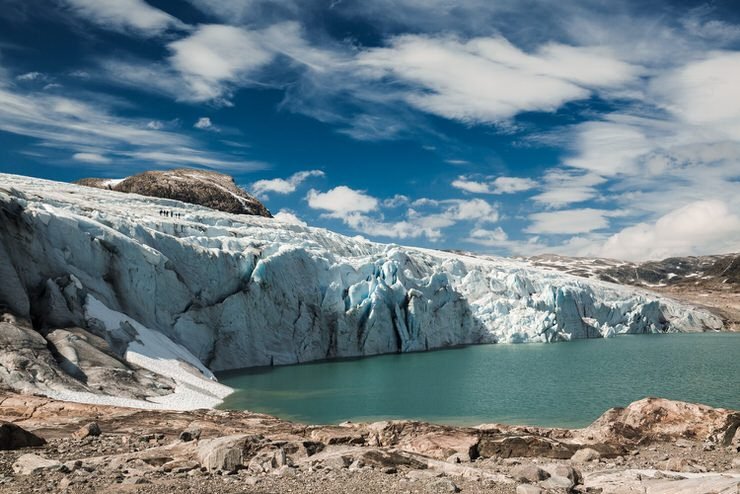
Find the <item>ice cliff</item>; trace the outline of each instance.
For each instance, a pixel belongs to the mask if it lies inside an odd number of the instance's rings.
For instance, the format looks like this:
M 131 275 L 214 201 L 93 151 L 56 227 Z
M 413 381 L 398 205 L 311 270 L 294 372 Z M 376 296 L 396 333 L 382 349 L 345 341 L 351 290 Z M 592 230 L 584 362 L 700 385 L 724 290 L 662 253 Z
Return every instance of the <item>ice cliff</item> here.
M 189 372 L 208 377 L 212 371 L 331 358 L 426 350 L 461 344 L 542 342 L 610 336 L 617 334 L 721 329 L 722 322 L 707 312 L 635 289 L 536 268 L 522 261 L 477 257 L 376 243 L 319 229 L 283 223 L 271 218 L 229 214 L 186 203 L 10 175 L 0 174 L 0 309 L 32 321 L 34 329 L 44 334 L 55 328 L 80 327 L 105 340 L 107 349 L 124 359 L 132 348 L 140 354 L 169 345 L 168 358 L 185 363 Z M 181 213 L 181 218 L 163 217 L 159 213 L 163 208 Z M 182 387 L 193 386 L 179 375 L 167 375 Z M 143 359 L 137 364 L 162 375 Z

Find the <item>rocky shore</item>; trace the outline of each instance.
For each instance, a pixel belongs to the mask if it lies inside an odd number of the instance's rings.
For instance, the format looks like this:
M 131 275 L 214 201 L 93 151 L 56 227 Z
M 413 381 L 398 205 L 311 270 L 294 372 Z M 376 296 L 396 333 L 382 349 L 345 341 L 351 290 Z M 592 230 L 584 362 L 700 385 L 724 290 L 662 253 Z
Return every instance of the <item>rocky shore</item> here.
M 621 409 L 611 409 L 587 428 L 575 430 L 487 424 L 472 428 L 446 426 L 410 421 L 315 426 L 292 423 L 267 415 L 246 412 L 203 410 L 181 412 L 88 405 L 8 393 L 0 395 L 0 493 L 22 492 L 253 493 L 384 493 L 508 493 L 525 494 L 570 492 L 617 493 L 737 493 L 740 486 L 740 412 L 649 397 Z

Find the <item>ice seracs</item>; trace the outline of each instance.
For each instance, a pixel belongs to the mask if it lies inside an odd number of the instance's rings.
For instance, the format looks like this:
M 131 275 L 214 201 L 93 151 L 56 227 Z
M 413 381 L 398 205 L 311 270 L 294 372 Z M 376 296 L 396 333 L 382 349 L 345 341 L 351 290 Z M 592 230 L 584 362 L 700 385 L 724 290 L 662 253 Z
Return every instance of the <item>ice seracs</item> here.
M 0 174 L 0 270 L 6 281 L 0 291 L 0 303 L 20 317 L 31 319 L 34 314 L 72 310 L 74 323 L 110 340 L 109 345 L 125 345 L 125 356 L 140 365 L 175 380 L 177 390 L 197 388 L 198 400 L 218 399 L 223 390 L 195 383 L 190 376 L 209 382 L 210 372 L 251 366 L 289 364 L 320 359 L 425 350 L 463 344 L 544 342 L 611 336 L 619 334 L 721 329 L 722 322 L 707 312 L 635 289 L 540 269 L 521 261 L 473 256 L 375 243 L 315 228 L 283 223 L 267 217 L 235 215 L 181 202 Z M 180 213 L 179 217 L 161 217 L 163 207 Z M 52 289 L 54 297 L 38 297 Z M 41 289 L 50 283 L 58 288 Z

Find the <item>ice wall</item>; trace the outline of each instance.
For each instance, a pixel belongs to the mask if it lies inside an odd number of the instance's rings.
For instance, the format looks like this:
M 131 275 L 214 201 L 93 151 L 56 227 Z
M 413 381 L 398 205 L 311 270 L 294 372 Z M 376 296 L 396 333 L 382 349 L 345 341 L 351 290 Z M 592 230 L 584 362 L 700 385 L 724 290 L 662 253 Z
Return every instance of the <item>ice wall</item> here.
M 81 288 L 61 284 L 58 296 L 70 306 L 93 297 L 109 308 L 163 334 L 187 349 L 213 371 L 262 365 L 294 363 L 329 358 L 424 350 L 454 345 L 493 342 L 539 342 L 610 336 L 615 334 L 719 329 L 723 323 L 709 313 L 640 290 L 534 268 L 524 262 L 476 257 L 369 242 L 319 229 L 285 224 L 269 218 L 235 216 L 184 203 L 0 174 L 0 303 L 21 316 L 38 317 L 33 308 L 54 287 L 73 276 Z M 179 220 L 158 215 L 163 208 L 183 213 Z

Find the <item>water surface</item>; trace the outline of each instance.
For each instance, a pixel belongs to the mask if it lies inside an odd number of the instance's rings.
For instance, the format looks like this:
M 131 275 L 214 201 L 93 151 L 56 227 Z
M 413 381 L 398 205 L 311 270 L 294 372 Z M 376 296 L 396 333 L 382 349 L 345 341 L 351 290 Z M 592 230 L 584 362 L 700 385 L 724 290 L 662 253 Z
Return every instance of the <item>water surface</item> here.
M 740 409 L 740 334 L 724 333 L 640 335 L 552 344 L 486 345 L 422 353 L 388 355 L 359 359 L 227 372 L 218 376 L 222 383 L 237 389 L 223 404 L 223 408 L 252 410 L 306 423 L 320 424 L 393 418 L 417 419 L 449 424 L 472 425 L 489 422 L 568 427 L 584 427 L 610 407 L 623 406 L 648 395 Z

